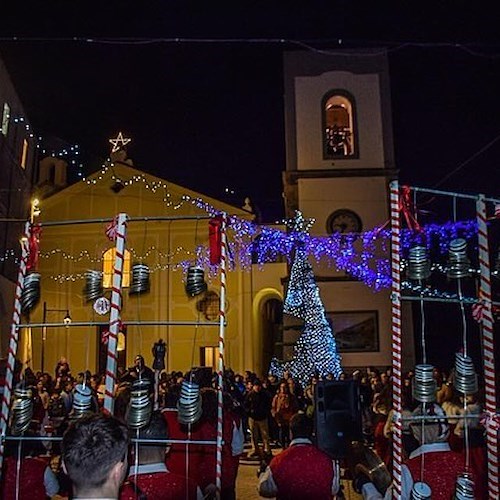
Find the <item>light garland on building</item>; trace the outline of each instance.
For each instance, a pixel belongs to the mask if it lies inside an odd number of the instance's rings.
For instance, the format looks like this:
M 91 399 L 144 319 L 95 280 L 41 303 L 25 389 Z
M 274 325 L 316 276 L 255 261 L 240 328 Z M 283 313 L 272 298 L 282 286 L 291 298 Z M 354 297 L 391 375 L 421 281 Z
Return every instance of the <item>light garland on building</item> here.
M 3 255 L 0 255 L 0 262 L 3 262 L 12 261 L 16 264 L 19 264 L 20 258 L 16 257 L 16 253 L 14 249 L 6 249 Z
M 65 160 L 72 168 L 76 168 L 78 177 L 82 178 L 84 174 L 83 173 L 83 163 L 81 159 L 81 152 L 78 144 L 69 145 L 60 149 L 56 149 L 50 148 L 44 145 L 44 141 L 43 137 L 38 137 L 41 145 L 41 151 L 42 155 L 58 158 Z
M 135 260 L 140 261 L 148 260 L 154 253 L 161 259 L 166 259 L 170 260 L 181 254 L 189 256 L 193 255 L 196 253 L 181 246 L 178 246 L 173 252 L 163 252 L 154 245 L 152 245 L 144 252 L 138 252 L 135 248 L 131 247 L 127 249 Z M 71 254 L 60 248 L 55 248 L 40 253 L 39 256 L 44 259 L 49 259 L 55 256 L 59 256 L 65 260 L 71 261 L 77 263 L 84 261 L 91 263 L 103 263 L 103 257 L 93 257 L 88 250 L 83 250 L 75 255 Z
M 302 243 L 307 256 L 322 264 L 361 281 L 376 291 L 391 287 L 391 280 L 389 253 L 390 231 L 382 227 L 360 233 L 341 234 L 337 233 L 327 236 L 312 236 L 306 232 L 294 230 L 290 225 L 288 232 L 276 227 L 260 225 L 234 215 L 228 215 L 228 261 L 231 269 L 240 268 L 248 271 L 254 264 L 261 265 L 286 260 L 290 263 L 293 250 L 298 242 Z M 451 240 L 461 238 L 469 241 L 477 236 L 477 221 L 460 221 L 421 226 L 419 231 L 405 229 L 401 230 L 401 243 L 404 266 L 410 248 L 418 244 L 425 246 L 430 252 L 445 256 Z M 169 184 L 164 181 L 150 181 L 145 174 L 137 174 L 127 179 L 122 179 L 115 175 L 113 168 L 114 164 L 108 159 L 107 163 L 103 164 L 101 170 L 91 176 L 81 179 L 88 185 L 96 185 L 110 172 L 111 179 L 126 186 L 141 182 L 152 194 L 161 193 L 166 207 L 177 210 L 187 203 L 214 217 L 220 215 L 220 210 L 199 197 L 193 197 L 187 194 L 174 197 L 169 190 Z M 186 251 L 186 258 L 177 264 L 185 270 L 193 263 L 193 255 L 196 255 L 196 265 L 202 265 L 211 274 L 217 272 L 209 262 L 208 248 L 201 246 L 193 252 Z M 91 263 L 101 262 L 101 258 L 91 257 L 90 253 L 85 251 L 74 257 L 60 250 L 52 250 L 51 253 L 61 252 L 63 258 L 77 262 L 87 259 Z M 166 254 L 157 249 L 159 257 L 172 259 L 182 251 L 177 249 L 173 254 Z M 134 258 L 142 261 L 148 258 L 153 247 L 142 255 L 134 252 Z M 433 270 L 443 273 L 443 266 L 438 263 L 433 265 Z M 302 225 L 309 227 L 311 222 L 303 218 Z
M 307 255 L 315 260 L 341 272 L 345 272 L 364 283 L 376 291 L 391 287 L 390 265 L 388 257 L 389 231 L 376 229 L 358 234 L 343 234 L 337 233 L 324 238 L 295 231 L 288 233 L 276 227 L 258 225 L 235 216 L 229 216 L 228 241 L 228 261 L 230 269 L 240 268 L 246 270 L 250 269 L 253 264 L 262 265 L 285 259 L 290 262 L 293 249 L 298 242 L 302 244 Z M 425 239 L 438 254 L 444 253 L 443 249 L 448 247 L 450 240 L 458 236 L 470 240 L 474 238 L 477 226 L 472 220 L 440 225 L 434 224 L 422 227 L 422 231 L 417 234 L 413 231 L 402 230 L 403 253 L 407 252 L 410 246 Z M 165 253 L 153 246 L 143 253 L 130 249 L 136 260 L 144 261 L 149 258 L 152 252 L 157 252 L 160 258 L 172 259 L 184 252 L 185 258 L 177 264 L 185 270 L 193 263 L 193 255 L 197 264 L 209 270 L 209 274 L 214 274 L 218 271 L 210 263 L 208 247 L 200 245 L 193 252 L 179 246 L 174 252 Z M 72 255 L 61 249 L 52 249 L 41 253 L 41 257 L 46 259 L 58 254 L 64 259 L 79 262 L 86 260 L 91 263 L 101 263 L 101 258 L 92 256 L 88 250 L 82 250 L 78 255 Z M 219 213 L 214 207 L 200 199 L 184 195 L 181 202 L 192 204 L 215 216 Z M 435 272 L 444 273 L 447 266 L 436 262 L 432 267 Z M 2 259 L 16 258 L 13 250 L 7 250 Z M 401 267 L 405 268 L 406 263 L 404 260 Z
M 156 272 L 160 272 L 168 270 L 175 272 L 180 271 L 185 273 L 186 265 L 187 261 L 183 261 L 178 263 L 172 264 L 161 264 L 159 263 L 149 267 L 149 274 L 152 274 Z M 86 279 L 86 273 L 75 273 L 65 274 L 59 273 L 61 274 L 50 275 L 45 278 L 59 283 L 70 282 L 68 281 L 74 282 Z
M 456 293 L 439 290 L 431 287 L 415 283 L 408 281 L 402 281 L 401 286 L 402 290 L 408 291 L 416 297 L 433 298 L 448 300 L 453 301 L 460 301 L 464 303 L 476 303 L 478 298 L 470 297 L 460 297 Z
M 31 126 L 25 118 L 21 116 L 17 117 L 14 117 L 12 121 L 16 124 L 22 124 L 22 125 L 28 134 L 28 135 L 31 139 L 35 137 L 33 130 Z
M 172 195 L 169 191 L 169 186 L 167 182 L 163 181 L 149 181 L 146 176 L 142 174 L 136 174 L 128 179 L 123 179 L 112 172 L 115 164 L 108 159 L 106 163 L 101 165 L 100 171 L 88 177 L 83 177 L 82 181 L 90 186 L 94 185 L 103 180 L 110 169 L 112 171 L 110 178 L 116 182 L 120 182 L 125 187 L 130 186 L 136 183 L 142 183 L 144 187 L 154 194 L 158 191 L 162 190 L 164 195 L 162 200 L 166 207 L 176 210 L 182 207 L 185 201 L 186 201 L 182 195 L 177 201 L 174 201 Z

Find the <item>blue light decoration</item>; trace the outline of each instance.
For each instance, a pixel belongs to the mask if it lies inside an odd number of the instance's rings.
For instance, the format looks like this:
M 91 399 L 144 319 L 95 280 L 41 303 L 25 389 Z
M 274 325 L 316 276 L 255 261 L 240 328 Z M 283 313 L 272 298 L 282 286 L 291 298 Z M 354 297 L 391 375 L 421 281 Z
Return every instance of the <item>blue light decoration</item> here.
M 334 234 L 327 236 L 313 236 L 293 230 L 287 232 L 275 225 L 261 225 L 235 215 L 228 215 L 228 269 L 249 270 L 255 264 L 262 266 L 269 263 L 291 261 L 296 244 L 300 240 L 308 257 L 327 267 L 345 273 L 365 284 L 375 292 L 391 287 L 390 252 L 390 230 L 385 225 L 362 233 Z M 420 226 L 420 230 L 406 229 L 401 230 L 401 241 L 402 253 L 401 257 L 402 271 L 406 266 L 409 249 L 417 244 L 425 246 L 431 256 L 438 257 L 446 256 L 451 240 L 461 237 L 477 248 L 477 224 L 475 220 L 442 223 Z M 148 180 L 147 176 L 140 174 L 123 181 L 125 185 L 143 183 L 152 195 L 157 194 L 161 195 L 166 208 L 176 210 L 187 204 L 191 204 L 209 215 L 214 217 L 221 214 L 219 210 L 201 198 L 187 195 L 174 196 L 169 191 L 167 182 Z M 196 256 L 194 263 L 204 268 L 209 277 L 215 277 L 218 272 L 217 266 L 210 266 L 208 248 L 202 245 L 193 250 Z M 169 268 L 186 270 L 193 262 L 193 251 L 186 252 L 186 258 L 179 258 L 175 263 L 170 260 L 169 264 L 161 265 L 151 268 L 152 272 Z M 101 171 L 88 178 L 81 179 L 88 185 L 94 185 L 102 180 L 112 164 L 102 165 Z M 59 275 L 50 277 L 57 280 L 69 280 L 84 279 L 84 274 L 76 275 Z M 0 256 L 0 260 L 16 260 L 14 251 L 10 249 Z M 443 266 L 437 261 L 432 264 L 432 272 L 443 274 Z M 47 257 L 63 249 L 53 249 Z M 500 275 L 496 267 L 492 274 L 496 277 Z M 440 292 L 429 290 L 436 298 Z M 470 269 L 471 274 L 477 274 L 478 269 Z M 64 258 L 81 259 L 69 255 Z M 279 221 L 275 223 L 284 225 L 285 221 Z M 412 290 L 412 285 L 408 284 L 407 289 Z M 75 145 L 74 152 L 79 149 Z
M 342 370 L 336 344 L 332 329 L 328 321 L 311 265 L 309 261 L 305 245 L 307 234 L 303 232 L 307 230 L 309 224 L 298 211 L 294 220 L 294 234 L 297 241 L 283 312 L 304 320 L 302 332 L 295 346 L 293 359 L 289 361 L 280 361 L 274 358 L 271 363 L 269 372 L 281 379 L 286 371 L 304 387 L 308 384 L 312 376 L 317 374 L 323 377 L 331 373 L 337 380 Z
M 310 234 L 294 230 L 288 233 L 280 228 L 255 224 L 251 221 L 229 215 L 228 220 L 228 243 L 230 255 L 229 264 L 231 268 L 249 269 L 253 263 L 260 265 L 286 259 L 289 263 L 296 244 L 300 241 L 307 256 L 313 258 L 316 262 L 346 273 L 364 283 L 375 291 L 391 288 L 390 249 L 390 230 L 380 227 L 361 233 L 334 234 L 327 236 L 311 236 Z M 401 231 L 402 260 L 406 259 L 410 248 L 418 244 L 439 255 L 447 254 L 450 241 L 457 238 L 463 238 L 469 241 L 477 236 L 477 222 L 473 221 L 448 222 L 444 224 L 432 224 L 421 226 L 420 231 L 405 229 Z M 183 196 L 183 202 L 191 203 L 213 216 L 219 215 L 219 211 L 202 199 Z M 206 269 L 210 268 L 207 250 L 199 247 L 197 264 L 202 266 Z

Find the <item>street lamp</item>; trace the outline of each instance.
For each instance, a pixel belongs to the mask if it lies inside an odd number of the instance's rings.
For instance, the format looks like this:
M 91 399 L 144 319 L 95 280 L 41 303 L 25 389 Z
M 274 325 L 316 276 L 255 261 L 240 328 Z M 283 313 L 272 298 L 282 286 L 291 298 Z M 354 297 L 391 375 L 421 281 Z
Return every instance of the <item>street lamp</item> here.
M 40 216 L 41 211 L 40 206 L 40 201 L 36 198 L 31 200 L 30 209 L 30 222 L 33 223 L 35 218 L 36 217 Z
M 63 322 L 68 328 L 72 321 L 72 319 L 69 313 L 69 310 L 66 310 L 66 314 L 64 318 L 63 317 Z
M 64 315 L 63 322 L 67 329 L 72 321 L 69 311 L 69 309 L 51 309 L 47 308 L 47 304 L 45 301 L 43 304 L 43 318 L 42 337 L 41 360 L 41 371 L 44 372 L 45 364 L 45 345 L 47 338 L 47 328 L 45 324 L 46 322 L 48 312 L 65 312 L 65 317 Z

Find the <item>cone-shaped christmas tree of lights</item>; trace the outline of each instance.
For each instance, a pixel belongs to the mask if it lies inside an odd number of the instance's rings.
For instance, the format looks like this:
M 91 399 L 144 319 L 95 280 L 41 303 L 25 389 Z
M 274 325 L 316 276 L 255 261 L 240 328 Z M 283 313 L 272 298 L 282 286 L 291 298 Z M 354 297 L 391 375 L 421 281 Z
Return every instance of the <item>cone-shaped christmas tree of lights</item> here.
M 341 372 L 340 358 L 331 326 L 328 321 L 311 265 L 308 260 L 303 237 L 312 223 L 304 219 L 301 213 L 297 212 L 292 227 L 297 233 L 298 242 L 291 271 L 283 312 L 294 316 L 304 321 L 303 330 L 295 346 L 293 359 L 283 362 L 273 359 L 271 363 L 270 372 L 281 378 L 286 371 L 303 386 L 307 385 L 313 375 L 318 374 L 323 377 L 331 373 L 336 380 Z

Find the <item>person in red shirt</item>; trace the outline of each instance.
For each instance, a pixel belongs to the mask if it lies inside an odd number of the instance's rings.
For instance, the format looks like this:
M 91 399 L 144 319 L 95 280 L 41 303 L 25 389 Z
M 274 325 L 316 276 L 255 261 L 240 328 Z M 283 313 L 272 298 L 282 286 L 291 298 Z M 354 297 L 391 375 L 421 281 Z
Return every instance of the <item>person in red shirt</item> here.
M 190 477 L 201 487 L 205 495 L 215 492 L 216 476 L 216 450 L 215 445 L 207 445 L 195 444 L 199 440 L 216 442 L 217 434 L 217 392 L 211 388 L 202 388 L 202 398 L 203 414 L 200 420 L 193 425 L 189 429 L 177 421 L 177 411 L 169 409 L 163 411 L 164 418 L 167 422 L 171 438 L 194 441 L 188 445 L 184 444 L 173 444 L 167 456 L 167 467 L 173 472 Z M 231 400 L 226 394 L 224 400 L 223 435 L 221 482 L 221 499 L 230 500 L 235 498 L 235 488 L 240 456 L 243 452 L 244 438 L 241 419 L 231 408 Z
M 416 482 L 424 482 L 430 488 L 433 500 L 449 500 L 454 494 L 457 476 L 465 470 L 465 458 L 463 454 L 450 449 L 448 442 L 449 428 L 444 411 L 437 403 L 430 403 L 425 406 L 421 404 L 414 410 L 413 416 L 420 417 L 424 415 L 428 417 L 425 421 L 415 421 L 411 423 L 411 430 L 420 446 L 412 452 L 402 466 L 401 491 L 401 499 L 406 500 L 412 499 L 412 490 Z M 392 488 L 387 489 L 385 496 L 377 490 L 374 484 L 368 481 L 361 485 L 366 478 L 361 477 L 360 488 L 354 488 L 360 490 L 365 500 L 392 499 Z M 475 498 L 480 498 L 476 493 Z
M 313 427 L 312 420 L 303 413 L 297 413 L 290 419 L 290 432 L 291 442 L 289 447 L 272 459 L 269 465 L 259 477 L 258 491 L 261 496 L 268 498 L 276 497 L 276 499 L 301 500 L 308 498 L 317 500 L 326 499 L 331 500 L 332 496 L 337 494 L 339 487 L 339 476 L 336 463 L 325 453 L 312 444 L 311 438 Z
M 138 454 L 135 458 L 136 462 L 131 464 L 128 477 L 122 487 L 120 494 L 120 500 L 136 500 L 141 497 L 150 500 L 175 500 L 196 499 L 200 500 L 204 497 L 194 481 L 186 477 L 169 471 L 165 464 L 165 454 L 168 447 L 164 444 L 155 443 L 151 444 L 141 442 L 138 448 Z M 159 410 L 152 413 L 149 425 L 139 430 L 139 440 L 155 439 L 168 439 L 168 429 L 164 418 Z
M 39 456 L 45 451 L 40 441 L 23 441 L 21 449 L 21 457 L 18 472 L 18 459 L 17 455 L 18 447 L 18 443 L 14 441 L 10 441 L 6 447 L 6 457 L 2 477 L 2 484 L 1 489 L 4 500 L 31 498 L 35 499 L 40 498 L 51 497 L 55 495 L 59 492 L 59 482 L 50 467 L 48 458 Z

